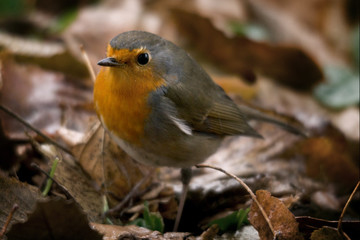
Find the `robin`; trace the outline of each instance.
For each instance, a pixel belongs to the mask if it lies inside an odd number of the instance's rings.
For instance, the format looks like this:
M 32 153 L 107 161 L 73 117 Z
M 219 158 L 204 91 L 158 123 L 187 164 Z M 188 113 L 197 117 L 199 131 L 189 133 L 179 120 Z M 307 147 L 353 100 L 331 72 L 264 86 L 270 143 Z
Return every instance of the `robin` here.
M 111 40 L 107 47 L 107 57 L 97 63 L 102 67 L 96 79 L 94 90 L 94 101 L 96 110 L 103 126 L 121 148 L 137 161 L 148 165 L 176 167 L 182 169 L 183 191 L 175 224 L 174 230 L 177 230 L 191 177 L 191 166 L 202 162 L 215 152 L 225 136 L 233 136 L 237 135 L 262 138 L 247 122 L 252 119 L 265 121 L 276 124 L 293 133 L 300 133 L 298 130 L 248 107 L 236 105 L 227 95 L 221 87 L 217 85 L 197 62 L 185 51 L 171 42 L 151 33 L 142 31 L 130 31 L 119 34 Z

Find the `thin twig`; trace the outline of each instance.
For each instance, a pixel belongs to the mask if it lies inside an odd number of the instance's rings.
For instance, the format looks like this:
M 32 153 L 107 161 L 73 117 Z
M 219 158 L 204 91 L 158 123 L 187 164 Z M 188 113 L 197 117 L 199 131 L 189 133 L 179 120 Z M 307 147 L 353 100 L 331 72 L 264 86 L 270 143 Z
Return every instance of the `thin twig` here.
M 229 173 L 223 169 L 213 166 L 205 164 L 199 164 L 195 166 L 198 168 L 209 168 L 217 170 L 237 180 L 246 190 L 250 195 L 253 201 L 255 202 L 263 216 L 269 227 L 274 237 L 275 240 L 276 238 L 276 233 L 265 211 L 257 200 L 256 196 L 252 191 L 241 179 L 234 175 L 230 173 Z
M 131 190 L 119 204 L 113 208 L 109 210 L 104 214 L 106 215 L 113 215 L 124 207 L 131 198 L 135 195 L 142 184 L 149 179 L 152 175 L 151 171 L 149 174 L 144 177 L 139 181 L 136 184 Z
M 94 70 L 95 69 L 93 69 L 88 56 L 83 46 L 84 45 L 80 45 L 80 49 L 81 51 L 86 65 L 89 73 L 93 82 L 95 82 L 96 76 Z
M 18 208 L 19 208 L 18 204 L 15 203 L 10 211 L 10 212 L 7 217 L 5 224 L 4 224 L 0 233 L 0 238 L 1 240 L 4 235 L 13 216 L 13 215 Z
M 337 231 L 342 235 L 344 235 L 342 228 L 342 223 L 344 215 L 348 207 L 348 206 L 357 190 L 360 184 L 360 181 L 358 181 L 358 182 L 350 196 L 345 205 L 343 209 L 338 222 Z
M 33 162 L 32 164 L 31 162 L 31 167 L 33 167 L 40 171 L 42 173 L 47 176 L 47 178 L 51 179 L 53 182 L 54 183 L 58 186 L 65 195 L 68 200 L 70 199 L 74 199 L 72 195 L 60 184 L 52 177 L 45 171 L 44 170 L 40 168 L 40 166 Z
M 25 126 L 33 131 L 43 138 L 48 142 L 54 145 L 62 150 L 67 153 L 71 155 L 73 155 L 68 149 L 55 141 L 47 136 L 37 129 L 23 119 L 18 115 L 8 108 L 3 105 L 0 104 L 0 110 L 4 111 L 6 113 L 10 116 L 14 118 Z

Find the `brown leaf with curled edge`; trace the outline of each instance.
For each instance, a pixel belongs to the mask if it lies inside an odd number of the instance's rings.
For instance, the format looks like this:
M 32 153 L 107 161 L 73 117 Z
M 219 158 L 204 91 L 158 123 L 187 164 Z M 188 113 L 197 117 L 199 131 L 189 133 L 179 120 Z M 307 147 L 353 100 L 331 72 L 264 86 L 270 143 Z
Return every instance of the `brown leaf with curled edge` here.
M 346 1 L 309 0 L 301 1 L 263 0 L 252 0 L 246 1 L 255 21 L 263 23 L 272 32 L 276 35 L 276 40 L 279 42 L 291 43 L 300 46 L 314 57 L 320 65 L 346 65 L 349 51 L 350 51 L 350 32 L 351 28 L 346 20 L 345 11 Z
M 48 130 L 50 125 L 52 126 L 60 125 L 60 110 L 58 106 L 58 101 L 59 97 L 56 93 L 61 89 L 61 83 L 64 79 L 61 74 L 49 72 L 32 65 L 20 65 L 12 61 L 5 58 L 3 62 L 4 68 L 2 72 L 3 82 L 3 86 L 0 95 L 0 100 L 2 104 L 9 108 L 35 127 L 42 130 Z M 12 118 L 1 111 L 0 115 L 4 125 L 4 129 L 6 129 L 9 136 L 12 137 L 24 136 L 24 126 Z
M 17 114 L 23 119 L 39 130 L 49 133 L 54 133 L 61 125 L 71 126 L 71 129 L 78 131 L 85 131 L 84 122 L 90 114 L 95 115 L 89 109 L 79 108 L 79 105 L 92 101 L 92 95 L 90 87 L 79 81 L 74 81 L 74 78 L 67 77 L 62 73 L 47 71 L 31 64 L 19 64 L 13 61 L 11 57 L 4 56 L 2 63 L 4 67 L 2 71 L 3 85 L 0 94 L 0 103 L 10 109 Z M 13 138 L 26 137 L 24 133 L 24 126 L 20 123 L 0 110 L 0 116 L 3 122 L 4 128 L 9 137 Z M 68 116 L 70 112 L 77 112 L 69 117 Z
M 24 38 L 16 36 L 1 32 L 0 35 L 0 47 L 5 49 L 14 55 L 16 60 L 29 63 L 36 64 L 46 69 L 63 72 L 66 74 L 68 74 L 79 77 L 86 77 L 89 75 L 86 67 L 84 63 L 80 62 L 69 50 L 65 44 L 57 42 L 50 42 L 35 40 L 28 38 Z
M 296 219 L 299 224 L 299 228 L 302 234 L 306 233 L 305 234 L 305 239 L 309 239 L 312 232 L 314 232 L 314 229 L 318 229 L 326 227 L 335 228 L 338 226 L 338 221 L 330 221 L 328 220 L 315 218 L 307 216 L 298 216 L 300 217 L 296 217 Z M 356 239 L 360 225 L 360 221 L 358 220 L 346 220 L 342 222 L 342 228 L 345 233 L 352 239 Z
M 181 32 L 189 38 L 197 49 L 210 58 L 219 65 L 225 69 L 244 76 L 250 70 L 256 70 L 260 73 L 270 77 L 275 80 L 283 84 L 291 87 L 297 90 L 306 90 L 310 89 L 323 78 L 322 72 L 317 65 L 305 52 L 298 48 L 286 46 L 276 46 L 263 42 L 256 42 L 244 37 L 227 38 L 223 33 L 213 27 L 209 19 L 188 12 L 180 9 L 174 9 L 172 12 L 175 20 Z
M 272 197 L 268 191 L 264 190 L 259 190 L 255 192 L 258 201 L 263 208 L 270 220 L 274 228 L 274 230 L 277 234 L 277 239 L 290 239 L 299 240 L 304 239 L 299 232 L 297 223 L 294 216 L 278 198 Z M 250 222 L 258 232 L 260 237 L 262 240 L 267 239 L 272 240 L 274 236 L 273 235 L 269 227 L 261 213 L 257 205 L 253 201 L 249 215 L 249 220 Z
M 135 185 L 138 182 L 150 173 L 153 168 L 140 165 L 131 158 L 121 149 L 112 140 L 107 133 L 104 136 L 104 130 L 98 121 L 89 133 L 84 142 L 84 144 L 79 144 L 72 149 L 80 164 L 93 180 L 100 186 L 104 186 L 109 198 L 115 202 L 110 202 L 110 204 L 116 204 L 117 200 L 121 199 L 126 196 Z M 142 189 L 149 185 L 151 181 L 143 183 Z M 102 155 L 102 146 L 104 146 L 104 151 Z
M 132 225 L 126 226 L 108 225 L 95 223 L 91 223 L 92 227 L 109 239 L 140 239 L 147 238 L 151 237 L 151 239 L 158 239 L 158 237 L 162 234 L 159 232 L 154 232 L 148 229 Z
M 24 240 L 33 239 L 43 240 L 52 239 L 56 240 L 75 239 L 101 240 L 102 236 L 97 232 L 91 229 L 88 221 L 84 213 L 80 210 L 79 206 L 75 202 L 62 199 L 51 200 L 37 203 L 35 210 L 28 216 L 28 220 L 23 223 L 18 223 L 13 225 L 7 234 L 8 239 Z
M 311 235 L 310 239 L 313 240 L 348 240 L 351 238 L 347 238 L 339 233 L 336 228 L 326 227 L 326 226 L 324 227 L 314 231 L 313 232 Z
M 183 239 L 187 238 L 190 234 L 185 232 L 170 232 L 163 234 L 157 231 L 153 231 L 145 228 L 132 225 L 125 226 L 107 225 L 103 224 L 91 223 L 91 226 L 96 230 L 104 235 L 104 239 L 156 239 L 160 240 L 171 239 Z
M 14 214 L 11 220 L 10 225 L 16 222 L 24 221 L 26 216 L 25 212 L 31 211 L 34 207 L 38 199 L 42 199 L 41 193 L 39 192 L 38 188 L 19 181 L 13 178 L 9 178 L 5 177 L 0 174 L 0 226 L 4 226 L 5 221 L 14 204 L 18 204 L 19 208 Z
M 54 177 L 57 182 L 62 185 L 62 186 L 81 207 L 91 221 L 102 221 L 103 219 L 102 215 L 103 211 L 103 200 L 101 194 L 93 185 L 90 179 L 86 175 L 80 167 L 71 159 L 66 159 L 66 156 L 57 166 Z M 51 162 L 54 158 L 49 160 Z
M 33 139 L 32 144 L 37 150 L 40 153 L 49 161 L 48 165 L 53 167 L 53 163 L 56 158 L 60 159 L 54 174 L 54 178 L 58 184 L 63 188 L 61 193 L 66 194 L 66 197 L 71 198 L 77 202 L 82 208 L 87 215 L 90 221 L 97 221 L 101 222 L 103 219 L 102 212 L 103 214 L 103 201 L 101 193 L 95 187 L 93 183 L 89 178 L 84 172 L 75 159 L 68 154 L 60 154 L 58 150 L 54 146 L 45 144 L 40 144 Z
M 326 182 L 329 181 L 336 183 L 340 186 L 339 190 L 345 191 L 349 190 L 349 187 L 354 185 L 359 180 L 359 169 L 354 160 L 356 158 L 352 155 L 349 143 L 341 132 L 331 125 L 327 125 L 320 133 L 313 137 L 304 140 L 299 143 L 300 147 L 300 151 L 297 151 L 304 155 L 306 159 L 306 171 L 309 176 Z

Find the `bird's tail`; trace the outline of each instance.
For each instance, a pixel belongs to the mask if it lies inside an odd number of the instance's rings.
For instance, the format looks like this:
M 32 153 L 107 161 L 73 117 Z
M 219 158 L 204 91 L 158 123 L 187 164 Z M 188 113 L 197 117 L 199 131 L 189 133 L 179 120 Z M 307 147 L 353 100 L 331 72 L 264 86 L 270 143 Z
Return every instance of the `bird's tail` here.
M 246 115 L 249 120 L 255 120 L 267 122 L 278 126 L 291 133 L 305 137 L 307 136 L 302 132 L 302 131 L 295 127 L 289 124 L 275 118 L 266 113 L 264 113 L 259 110 L 245 106 L 245 105 L 238 106 L 240 107 L 241 112 L 245 113 L 245 117 Z

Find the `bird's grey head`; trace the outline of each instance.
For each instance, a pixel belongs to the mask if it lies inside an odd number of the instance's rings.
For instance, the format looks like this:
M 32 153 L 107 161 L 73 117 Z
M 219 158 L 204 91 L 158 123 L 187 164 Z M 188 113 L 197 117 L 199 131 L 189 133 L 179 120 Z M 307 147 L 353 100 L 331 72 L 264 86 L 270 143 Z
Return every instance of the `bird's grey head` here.
M 172 79 L 172 81 L 180 77 L 182 67 L 183 63 L 187 60 L 188 56 L 186 52 L 171 42 L 162 38 L 159 36 L 148 32 L 142 31 L 130 31 L 119 34 L 110 41 L 110 46 L 114 49 L 127 49 L 131 50 L 138 49 L 146 49 L 151 56 L 151 63 L 154 67 L 154 71 L 164 76 L 169 76 L 168 80 Z

